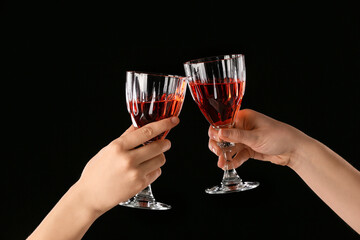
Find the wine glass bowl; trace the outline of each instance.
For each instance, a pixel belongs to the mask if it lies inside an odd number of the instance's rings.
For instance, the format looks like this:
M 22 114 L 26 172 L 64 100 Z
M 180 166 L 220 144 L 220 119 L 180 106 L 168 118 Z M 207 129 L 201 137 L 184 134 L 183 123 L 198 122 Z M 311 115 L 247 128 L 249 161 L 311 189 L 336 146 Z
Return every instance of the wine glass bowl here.
M 149 123 L 173 116 L 177 116 L 180 114 L 186 91 L 186 84 L 185 77 L 174 75 L 170 75 L 155 73 L 148 73 L 132 71 L 127 71 L 126 94 L 127 109 L 130 114 L 133 125 L 137 128 L 141 127 Z M 147 142 L 150 142 L 165 138 L 168 132 L 165 132 Z
M 132 71 L 127 71 L 126 80 L 126 100 L 127 108 L 133 124 L 135 128 L 139 128 L 149 123 L 174 116 L 178 116 L 180 114 L 185 96 L 186 90 L 186 78 L 181 76 Z M 160 202 L 156 202 L 151 189 L 150 185 L 143 190 L 131 199 L 120 204 L 120 205 L 129 207 L 156 210 L 166 210 L 171 208 L 171 206 Z M 167 131 L 146 142 L 143 144 L 148 144 L 154 141 L 165 138 L 169 131 Z
M 188 61 L 184 63 L 185 72 L 192 97 L 207 120 L 213 128 L 218 130 L 222 128 L 232 128 L 235 122 L 236 114 L 240 108 L 245 90 L 246 75 L 244 54 L 231 54 L 197 59 Z M 224 169 L 224 174 L 223 179 L 220 185 L 204 190 L 210 194 L 221 194 L 242 191 L 252 189 L 258 186 L 259 182 L 243 182 L 232 165 L 232 155 L 234 155 L 234 148 L 235 144 L 229 142 L 221 141 L 217 144 L 222 150 L 226 161 Z

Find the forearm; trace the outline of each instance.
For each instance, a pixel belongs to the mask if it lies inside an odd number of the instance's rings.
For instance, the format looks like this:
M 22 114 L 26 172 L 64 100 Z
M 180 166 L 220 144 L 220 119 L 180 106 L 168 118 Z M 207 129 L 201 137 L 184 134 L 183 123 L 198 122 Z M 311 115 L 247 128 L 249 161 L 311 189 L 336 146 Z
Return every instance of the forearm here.
M 293 163 L 290 167 L 300 176 L 317 195 L 336 213 L 350 226 L 360 234 L 360 172 L 357 170 L 337 154 L 321 143 L 313 139 L 309 138 L 304 142 L 303 146 L 299 147 L 300 151 L 295 154 Z
M 35 230 L 28 238 L 28 240 L 37 239 L 35 240 L 47 239 L 51 239 L 55 240 L 59 239 L 81 239 L 91 225 L 101 214 L 94 212 L 90 210 L 85 206 L 82 205 L 82 201 L 81 196 L 77 190 L 75 183 L 68 191 L 60 200 L 54 207 L 41 223 Z

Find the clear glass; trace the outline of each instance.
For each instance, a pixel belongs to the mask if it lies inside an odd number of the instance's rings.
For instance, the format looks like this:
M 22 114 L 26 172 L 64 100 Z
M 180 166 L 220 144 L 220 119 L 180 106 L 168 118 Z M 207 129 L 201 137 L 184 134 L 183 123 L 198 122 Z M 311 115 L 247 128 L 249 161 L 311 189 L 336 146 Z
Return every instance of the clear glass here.
M 149 123 L 174 116 L 178 116 L 181 111 L 186 92 L 186 78 L 181 76 L 161 74 L 130 71 L 128 71 L 126 78 L 126 98 L 127 108 L 133 124 L 137 129 Z M 150 185 L 135 196 L 127 201 L 119 204 L 123 206 L 144 209 L 159 210 L 166 210 L 171 208 L 171 206 L 160 202 L 156 202 Z M 168 133 L 167 131 L 143 144 L 148 144 L 157 140 L 164 139 Z
M 233 127 L 236 114 L 240 108 L 245 90 L 246 75 L 244 54 L 232 54 L 230 55 L 216 56 L 192 60 L 184 63 L 185 72 L 190 90 L 194 100 L 205 117 L 214 129 L 229 128 Z M 206 189 L 205 192 L 209 194 L 220 194 L 236 192 L 252 189 L 258 186 L 259 182 L 243 182 L 234 168 L 232 162 L 232 156 L 235 154 L 234 149 L 235 144 L 223 141 L 217 144 L 222 150 L 225 160 L 223 179 L 219 185 Z

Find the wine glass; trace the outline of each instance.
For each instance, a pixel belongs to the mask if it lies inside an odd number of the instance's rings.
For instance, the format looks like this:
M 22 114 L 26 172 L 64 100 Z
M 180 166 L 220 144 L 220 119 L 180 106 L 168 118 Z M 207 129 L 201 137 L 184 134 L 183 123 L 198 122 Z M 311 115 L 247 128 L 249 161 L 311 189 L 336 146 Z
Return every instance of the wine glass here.
M 184 63 L 185 72 L 190 90 L 194 100 L 205 117 L 214 129 L 218 130 L 222 128 L 232 128 L 235 122 L 234 121 L 236 114 L 240 108 L 245 88 L 245 80 L 246 76 L 244 55 L 240 54 L 232 54 L 230 55 L 217 56 L 191 60 Z M 232 162 L 232 157 L 235 153 L 234 150 L 235 144 L 230 142 L 221 141 L 216 144 L 221 148 L 225 159 L 224 174 L 220 185 L 206 189 L 205 192 L 209 194 L 221 194 L 242 191 L 252 189 L 258 186 L 259 182 L 243 182 L 234 168 Z
M 186 91 L 186 78 L 181 76 L 160 74 L 132 71 L 127 71 L 126 80 L 126 100 L 128 112 L 130 113 L 132 123 L 137 129 L 149 123 L 174 116 L 178 116 L 181 110 Z M 125 202 L 120 203 L 120 205 L 129 207 L 156 210 L 166 210 L 171 208 L 171 206 L 160 202 L 156 202 L 152 192 L 151 185 L 148 186 L 132 198 Z M 166 131 L 143 144 L 148 144 L 154 141 L 165 138 L 169 131 Z

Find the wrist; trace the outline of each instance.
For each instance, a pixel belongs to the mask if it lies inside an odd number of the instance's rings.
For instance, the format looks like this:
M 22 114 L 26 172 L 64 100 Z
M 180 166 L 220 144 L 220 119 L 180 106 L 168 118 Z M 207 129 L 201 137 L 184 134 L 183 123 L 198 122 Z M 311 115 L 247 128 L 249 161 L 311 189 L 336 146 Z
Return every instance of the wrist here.
M 93 222 L 94 221 L 100 216 L 104 213 L 100 211 L 91 206 L 88 202 L 88 198 L 85 193 L 85 191 L 77 181 L 69 190 L 67 194 L 69 195 L 69 201 L 72 202 L 72 205 L 77 208 L 77 211 L 81 212 L 82 215 L 86 216 L 89 220 Z
M 64 195 L 44 219 L 41 223 L 29 237 L 28 239 L 80 239 L 84 235 L 87 230 L 92 224 L 100 215 L 95 211 L 83 204 L 83 197 L 77 185 L 78 184 L 74 184 Z
M 293 150 L 291 154 L 290 159 L 288 166 L 289 167 L 296 172 L 302 171 L 301 170 L 306 163 L 306 162 L 310 160 L 311 156 L 312 149 L 316 144 L 317 146 L 317 141 L 309 136 L 301 132 L 301 133 L 298 139 L 295 144 L 295 149 Z

